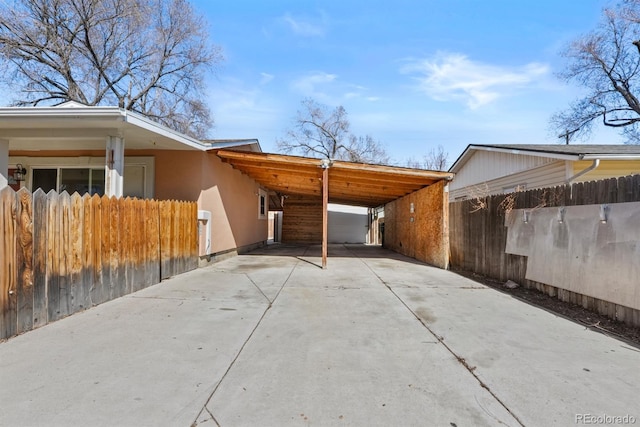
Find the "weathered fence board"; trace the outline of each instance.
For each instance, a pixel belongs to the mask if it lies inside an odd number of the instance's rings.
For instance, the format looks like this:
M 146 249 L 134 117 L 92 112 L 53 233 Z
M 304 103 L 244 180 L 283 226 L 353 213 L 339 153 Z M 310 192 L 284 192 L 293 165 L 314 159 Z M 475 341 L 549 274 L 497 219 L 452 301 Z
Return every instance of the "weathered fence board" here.
M 46 194 L 42 189 L 38 189 L 33 195 L 32 209 L 33 237 L 33 327 L 36 328 L 44 325 L 48 322 L 47 303 L 47 275 L 46 271 L 47 263 L 47 231 L 48 223 L 47 219 L 48 205 L 48 199 Z
M 163 279 L 197 267 L 197 204 L 190 202 L 121 199 L 84 195 L 37 191 L 33 194 L 23 188 L 17 193 L 8 187 L 0 191 L 0 318 L 0 339 L 7 338 L 90 307 L 158 283 Z
M 50 191 L 47 195 L 48 212 L 47 213 L 48 218 L 45 220 L 49 225 L 47 231 L 47 260 L 46 277 L 48 301 L 48 320 L 53 321 L 59 319 L 60 293 L 60 286 L 59 282 L 60 274 L 59 268 L 60 260 L 60 242 L 57 237 L 60 235 L 59 210 L 59 198 L 57 193 Z
M 84 280 L 82 269 L 83 265 L 82 258 L 82 236 L 84 225 L 84 213 L 82 197 L 77 192 L 70 196 L 69 235 L 69 272 L 71 295 L 69 309 L 69 313 L 73 313 L 85 309 L 88 305 L 88 293 L 85 289 L 86 284 Z
M 15 211 L 15 194 L 10 187 L 7 187 L 0 192 L 0 235 L 5 236 L 0 243 L 0 267 L 3 274 L 0 274 L 0 338 L 15 335 L 17 332 L 17 320 L 16 281 L 16 246 L 15 223 L 14 219 Z
M 94 304 L 100 304 L 108 300 L 108 291 L 105 293 L 105 288 L 103 274 L 103 268 L 102 233 L 103 226 L 102 201 L 98 195 L 94 195 L 90 201 L 90 211 L 91 225 L 90 229 L 91 235 L 91 240 L 89 245 L 91 248 L 91 254 L 90 263 L 92 267 L 91 274 L 91 299 Z
M 17 197 L 15 206 L 16 232 L 16 279 L 17 321 L 17 333 L 21 333 L 33 329 L 33 307 L 34 303 L 33 294 L 33 234 L 32 211 L 32 202 L 31 195 L 27 190 L 23 189 L 16 194 Z
M 65 317 L 72 313 L 71 308 L 72 291 L 71 287 L 72 283 L 70 279 L 70 213 L 70 195 L 64 190 L 59 196 L 58 204 L 59 212 L 59 227 L 58 238 L 60 243 L 58 265 L 59 299 L 59 304 L 57 313 L 59 317 Z

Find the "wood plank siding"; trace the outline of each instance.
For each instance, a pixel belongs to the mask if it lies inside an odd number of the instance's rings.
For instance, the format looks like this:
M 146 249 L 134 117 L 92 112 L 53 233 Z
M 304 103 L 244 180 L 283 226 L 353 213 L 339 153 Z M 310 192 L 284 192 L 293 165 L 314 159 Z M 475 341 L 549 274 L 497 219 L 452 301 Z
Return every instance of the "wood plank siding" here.
M 320 244 L 322 241 L 322 197 L 309 197 L 292 195 L 286 198 L 283 207 L 282 238 L 282 243 L 303 243 Z

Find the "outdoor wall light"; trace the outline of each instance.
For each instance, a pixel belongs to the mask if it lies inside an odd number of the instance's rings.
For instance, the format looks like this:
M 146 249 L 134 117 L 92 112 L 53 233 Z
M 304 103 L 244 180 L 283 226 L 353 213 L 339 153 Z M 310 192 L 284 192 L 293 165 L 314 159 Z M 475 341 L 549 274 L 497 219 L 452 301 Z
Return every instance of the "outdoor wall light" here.
M 27 171 L 23 166 L 22 164 L 17 164 L 14 172 L 13 177 L 16 181 L 25 181 L 26 177 Z
M 414 203 L 410 203 L 410 213 L 414 213 L 415 211 Z
M 523 221 L 526 225 L 529 221 L 530 217 L 530 212 L 526 210 L 523 210 Z
M 565 214 L 566 211 L 564 207 L 560 207 L 562 208 L 559 208 L 557 218 L 558 223 L 562 224 L 564 222 L 564 218 Z
M 320 167 L 323 169 L 327 169 L 333 165 L 333 160 L 331 159 L 322 159 L 321 162 Z
M 605 204 L 601 204 L 603 205 L 600 205 L 600 210 L 599 214 L 600 222 L 604 224 L 605 223 L 607 223 L 608 217 L 609 206 Z

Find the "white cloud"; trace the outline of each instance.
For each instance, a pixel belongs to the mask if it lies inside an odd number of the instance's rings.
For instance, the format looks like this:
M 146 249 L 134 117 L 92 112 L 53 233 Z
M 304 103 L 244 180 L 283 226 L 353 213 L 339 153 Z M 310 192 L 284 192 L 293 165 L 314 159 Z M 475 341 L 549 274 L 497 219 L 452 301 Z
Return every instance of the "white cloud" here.
M 321 24 L 311 23 L 313 22 L 306 21 L 300 18 L 294 17 L 291 14 L 287 13 L 281 18 L 295 34 L 306 37 L 317 37 L 324 36 L 326 24 L 324 15 L 323 15 Z
M 538 63 L 532 63 L 519 67 L 503 67 L 470 60 L 466 55 L 451 53 L 439 53 L 435 57 L 422 60 L 413 60 L 400 71 L 406 74 L 417 74 L 418 88 L 432 98 L 439 101 L 461 100 L 473 109 L 490 103 L 501 97 L 506 96 L 514 90 L 532 86 L 549 73 L 549 66 Z
M 292 82 L 292 88 L 296 91 L 307 97 L 324 98 L 326 95 L 320 88 L 336 81 L 338 75 L 321 72 L 316 72 L 300 78 Z
M 268 84 L 270 82 L 274 79 L 274 75 L 262 72 L 261 74 L 261 78 L 260 83 L 262 85 Z

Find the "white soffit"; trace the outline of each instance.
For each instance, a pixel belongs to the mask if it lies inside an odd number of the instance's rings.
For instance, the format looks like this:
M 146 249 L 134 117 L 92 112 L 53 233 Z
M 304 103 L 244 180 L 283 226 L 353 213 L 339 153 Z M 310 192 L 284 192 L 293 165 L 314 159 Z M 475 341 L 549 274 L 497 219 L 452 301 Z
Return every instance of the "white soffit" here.
M 0 108 L 0 137 L 9 140 L 9 149 L 30 151 L 35 150 L 104 150 L 107 136 L 124 137 L 126 149 L 148 149 L 191 150 L 206 151 L 209 145 L 156 123 L 139 114 L 126 111 L 117 107 L 98 107 L 80 106 L 76 104 L 53 107 L 8 107 Z

